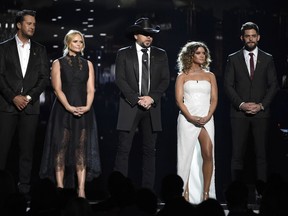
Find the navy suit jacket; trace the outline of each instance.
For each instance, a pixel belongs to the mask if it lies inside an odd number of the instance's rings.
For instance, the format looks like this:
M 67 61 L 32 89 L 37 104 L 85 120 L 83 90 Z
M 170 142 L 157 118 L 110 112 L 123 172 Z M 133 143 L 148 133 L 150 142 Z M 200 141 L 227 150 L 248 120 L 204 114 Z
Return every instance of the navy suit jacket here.
M 117 129 L 120 130 L 130 131 L 138 110 L 139 84 L 139 67 L 137 53 L 136 48 L 136 44 L 123 48 L 118 51 L 116 59 L 116 84 L 120 90 L 121 94 L 120 95 L 119 109 L 118 118 Z M 152 46 L 150 52 L 150 87 L 149 96 L 153 98 L 154 102 L 153 106 L 150 108 L 150 112 L 152 124 L 153 131 L 162 131 L 161 116 L 161 97 L 169 85 L 170 77 L 169 67 L 166 52 L 162 49 Z
M 31 44 L 29 60 L 27 68 L 25 77 L 23 77 L 17 48 L 17 43 L 15 37 L 0 44 L 0 111 L 3 112 L 17 113 L 19 111 L 16 107 L 13 102 L 13 98 L 18 95 L 29 95 L 32 97 L 32 101 L 28 104 L 24 111 L 28 114 L 39 114 L 40 110 L 39 95 L 44 91 L 46 87 L 49 83 L 49 67 L 47 55 L 46 50 L 44 46 L 31 40 Z
M 224 79 L 224 87 L 227 95 L 231 102 L 231 111 L 230 115 L 237 118 L 248 117 L 245 113 L 238 108 L 242 102 L 249 102 L 262 103 L 265 110 L 259 112 L 252 117 L 259 118 L 266 118 L 270 116 L 270 105 L 273 99 L 279 88 L 278 84 L 277 75 L 273 59 L 271 55 L 259 49 L 258 50 L 258 56 L 253 80 L 251 80 L 249 74 L 247 66 L 244 58 L 243 49 L 242 49 L 228 56 L 228 59 Z

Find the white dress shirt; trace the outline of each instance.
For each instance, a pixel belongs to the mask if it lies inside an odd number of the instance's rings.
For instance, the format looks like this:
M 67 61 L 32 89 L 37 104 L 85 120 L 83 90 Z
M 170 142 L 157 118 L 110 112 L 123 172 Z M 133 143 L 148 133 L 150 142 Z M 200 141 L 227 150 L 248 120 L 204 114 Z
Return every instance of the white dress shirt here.
M 30 39 L 27 44 L 26 42 L 25 44 L 19 39 L 17 35 L 15 37 L 16 39 L 18 52 L 21 68 L 23 77 L 25 77 L 26 72 L 28 64 L 30 54 L 30 50 L 31 44 Z
M 142 58 L 143 52 L 140 50 L 144 48 L 142 47 L 137 43 L 136 42 L 136 47 L 138 59 L 139 71 L 139 80 L 138 84 L 139 88 L 139 95 L 141 95 L 141 89 L 142 73 Z M 148 54 L 148 66 L 150 69 L 150 47 L 149 47 L 147 52 Z M 149 92 L 150 84 L 150 74 L 149 76 L 148 86 L 148 90 Z M 150 71 L 149 69 L 148 71 Z
M 243 52 L 244 52 L 244 56 L 246 64 L 248 69 L 249 75 L 251 74 L 250 69 L 250 57 L 249 53 L 253 53 L 254 67 L 254 72 L 256 68 L 256 64 L 258 55 L 258 47 L 257 47 L 252 51 L 247 51 L 245 48 Z

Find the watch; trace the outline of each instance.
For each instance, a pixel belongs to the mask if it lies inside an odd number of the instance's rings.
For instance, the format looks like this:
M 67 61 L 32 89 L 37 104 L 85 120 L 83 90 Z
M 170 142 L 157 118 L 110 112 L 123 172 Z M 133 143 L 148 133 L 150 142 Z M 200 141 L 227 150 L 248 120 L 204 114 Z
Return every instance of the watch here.
M 29 95 L 26 95 L 26 99 L 29 101 L 33 100 L 31 99 L 33 98 Z

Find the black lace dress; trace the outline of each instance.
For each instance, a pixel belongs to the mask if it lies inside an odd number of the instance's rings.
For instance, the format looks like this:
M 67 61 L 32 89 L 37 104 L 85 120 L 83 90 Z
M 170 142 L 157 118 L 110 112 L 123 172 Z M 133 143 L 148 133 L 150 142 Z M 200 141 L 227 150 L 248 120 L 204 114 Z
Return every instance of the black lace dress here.
M 76 170 L 86 168 L 86 181 L 89 181 L 98 176 L 101 171 L 98 142 L 97 127 L 95 114 L 93 108 L 82 116 L 81 117 L 77 117 L 67 111 L 57 98 L 56 98 L 51 111 L 47 127 L 40 170 L 40 178 L 48 178 L 55 182 L 55 170 L 65 168 L 64 181 L 64 186 L 68 188 L 74 187 L 77 179 L 76 174 Z M 85 106 L 87 97 L 87 82 L 89 74 L 88 63 L 87 61 L 79 56 L 74 57 L 68 55 L 59 59 L 60 65 L 62 89 L 65 94 L 70 105 L 75 106 Z

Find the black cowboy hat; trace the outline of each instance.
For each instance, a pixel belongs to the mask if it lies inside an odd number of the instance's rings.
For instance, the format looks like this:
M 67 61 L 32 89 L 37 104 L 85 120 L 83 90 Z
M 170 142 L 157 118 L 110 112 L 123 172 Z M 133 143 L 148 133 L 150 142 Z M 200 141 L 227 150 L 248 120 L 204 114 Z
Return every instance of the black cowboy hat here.
M 133 39 L 134 39 L 134 35 L 137 34 L 147 35 L 151 36 L 159 32 L 160 30 L 160 26 L 155 26 L 151 24 L 149 18 L 143 17 L 138 19 L 137 19 L 134 24 L 127 29 L 127 33 L 126 34 L 128 38 Z

